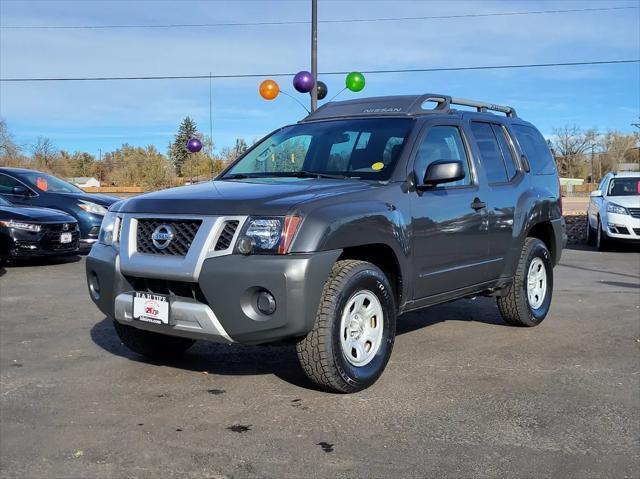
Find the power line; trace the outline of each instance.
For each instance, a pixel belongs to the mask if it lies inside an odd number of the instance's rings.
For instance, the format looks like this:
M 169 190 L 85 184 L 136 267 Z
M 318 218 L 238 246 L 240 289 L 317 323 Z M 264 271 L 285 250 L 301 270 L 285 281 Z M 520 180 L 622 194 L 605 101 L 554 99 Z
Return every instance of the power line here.
M 567 13 L 577 13 L 640 9 L 638 6 L 625 6 L 621 7 L 610 7 L 552 10 L 545 10 L 516 12 L 499 12 L 468 14 L 435 15 L 429 16 L 397 17 L 372 18 L 368 19 L 335 19 L 319 20 L 318 23 L 332 24 L 353 23 L 394 22 L 403 21 L 436 20 L 474 18 L 554 14 Z M 291 21 L 234 22 L 210 23 L 193 23 L 153 24 L 95 25 L 0 25 L 0 29 L 66 29 L 70 30 L 79 29 L 128 29 L 151 28 L 199 28 L 222 27 L 265 26 L 307 25 L 312 22 L 305 20 L 293 20 Z
M 0 78 L 0 82 L 51 82 L 74 81 L 116 81 L 139 80 L 171 80 L 194 79 L 227 79 L 250 78 L 281 77 L 292 76 L 296 73 L 268 73 L 264 74 L 248 73 L 249 74 L 187 75 L 157 75 L 135 76 L 87 77 L 43 77 L 21 78 Z M 626 59 L 622 60 L 587 61 L 581 62 L 567 62 L 524 64 L 494 65 L 426 68 L 393 69 L 364 70 L 360 73 L 367 74 L 415 73 L 426 72 L 464 71 L 481 70 L 491 70 L 533 68 L 566 67 L 575 66 L 604 65 L 640 63 L 640 59 Z M 330 71 L 328 72 L 319 72 L 318 76 L 347 75 L 349 71 Z

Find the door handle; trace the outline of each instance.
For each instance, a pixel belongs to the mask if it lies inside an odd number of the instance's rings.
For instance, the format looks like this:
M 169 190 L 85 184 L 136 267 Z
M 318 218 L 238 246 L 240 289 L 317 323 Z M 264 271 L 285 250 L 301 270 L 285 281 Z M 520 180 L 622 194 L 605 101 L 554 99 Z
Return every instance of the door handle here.
M 480 199 L 476 197 L 471 205 L 471 208 L 477 211 L 481 209 L 486 208 L 486 203 L 481 201 Z

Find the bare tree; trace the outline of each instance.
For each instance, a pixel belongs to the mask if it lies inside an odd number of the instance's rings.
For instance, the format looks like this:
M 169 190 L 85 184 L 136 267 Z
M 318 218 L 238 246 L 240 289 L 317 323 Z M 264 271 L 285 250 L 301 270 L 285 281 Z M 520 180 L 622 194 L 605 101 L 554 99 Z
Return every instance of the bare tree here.
M 0 165 L 13 166 L 20 162 L 21 153 L 20 148 L 14 141 L 13 136 L 9 131 L 5 120 L 0 118 Z
M 597 143 L 598 134 L 596 130 L 592 129 L 584 131 L 575 125 L 571 126 L 567 125 L 566 126 L 554 129 L 554 138 L 551 142 L 561 176 L 575 177 L 583 174 L 586 166 L 586 159 L 585 154 L 589 149 L 594 148 Z
M 50 139 L 40 135 L 37 139 L 36 144 L 31 146 L 32 157 L 38 167 L 50 171 L 54 169 L 54 164 L 59 152 L 55 147 Z

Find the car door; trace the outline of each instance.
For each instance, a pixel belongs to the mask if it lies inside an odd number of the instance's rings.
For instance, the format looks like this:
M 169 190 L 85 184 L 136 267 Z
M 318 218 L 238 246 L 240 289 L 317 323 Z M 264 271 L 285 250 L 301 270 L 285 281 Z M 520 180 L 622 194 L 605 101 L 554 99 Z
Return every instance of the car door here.
M 604 196 L 607 192 L 608 184 L 610 176 L 606 175 L 601 181 L 597 189 L 602 193 L 601 196 L 590 196 L 590 202 L 588 210 L 590 225 L 595 229 L 598 223 L 598 217 L 605 200 Z
M 516 159 L 516 151 L 512 140 L 506 128 L 498 122 L 472 120 L 469 124 L 478 151 L 478 155 L 486 177 L 489 226 L 489 251 L 487 259 L 488 273 L 491 279 L 498 278 L 504 270 L 505 260 L 509 257 L 510 249 L 516 247 L 519 243 L 514 240 L 513 230 L 515 213 L 518 200 L 523 191 L 524 172 L 522 166 Z
M 452 291 L 486 281 L 485 260 L 489 249 L 486 210 L 478 206 L 481 188 L 477 181 L 477 176 L 466 140 L 460 127 L 455 121 L 449 122 L 443 121 L 426 125 L 415 151 L 412 166 L 418 182 L 422 183 L 427 167 L 435 161 L 448 160 L 462 161 L 465 169 L 465 178 L 456 182 L 443 184 L 412 193 L 411 203 L 412 213 L 412 236 L 411 241 L 414 270 L 414 300 Z

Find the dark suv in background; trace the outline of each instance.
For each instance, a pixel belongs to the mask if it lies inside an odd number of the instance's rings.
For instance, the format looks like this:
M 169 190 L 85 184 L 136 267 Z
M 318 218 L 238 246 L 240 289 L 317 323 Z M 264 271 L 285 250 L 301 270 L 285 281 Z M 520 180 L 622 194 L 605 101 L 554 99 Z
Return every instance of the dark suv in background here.
M 81 250 L 87 251 L 97 240 L 100 225 L 109 206 L 120 199 L 105 195 L 87 193 L 70 183 L 49 174 L 29 169 L 0 167 L 0 196 L 17 206 L 26 206 L 50 208 L 62 211 L 72 216 L 77 220 L 80 230 L 80 244 Z
M 384 370 L 394 344 L 397 315 L 450 300 L 482 294 L 497 297 L 498 309 L 505 321 L 516 326 L 536 326 L 549 312 L 553 287 L 553 266 L 558 263 L 566 239 L 556 167 L 544 138 L 533 125 L 518 118 L 514 108 L 429 94 L 362 99 L 326 104 L 297 124 L 283 127 L 261 140 L 212 182 L 142 195 L 114 205 L 104 219 L 99 240 L 86 261 L 89 294 L 104 314 L 112 318 L 120 339 L 132 350 L 149 357 L 174 357 L 186 351 L 197 339 L 257 344 L 283 340 L 294 340 L 302 367 L 313 382 L 331 391 L 354 392 L 370 386 Z M 472 107 L 477 111 L 458 111 L 453 105 Z

